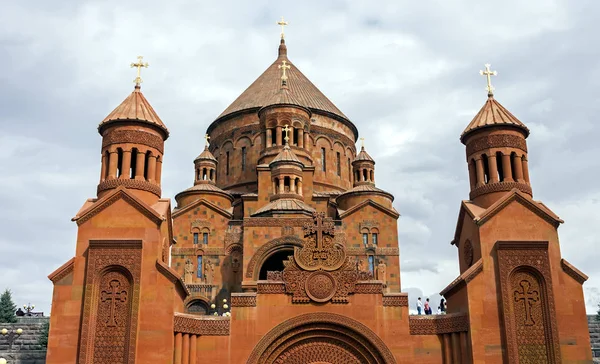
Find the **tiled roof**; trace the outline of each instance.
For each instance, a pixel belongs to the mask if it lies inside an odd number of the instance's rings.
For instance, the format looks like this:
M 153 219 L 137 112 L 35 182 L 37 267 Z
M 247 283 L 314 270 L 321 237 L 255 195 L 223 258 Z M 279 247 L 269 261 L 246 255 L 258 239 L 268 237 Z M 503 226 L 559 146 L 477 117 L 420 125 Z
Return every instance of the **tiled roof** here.
M 288 77 L 289 95 L 293 95 L 293 104 L 298 104 L 313 110 L 319 110 L 334 114 L 347 120 L 349 119 L 287 58 L 287 49 L 282 40 L 279 50 L 279 56 L 234 102 L 221 113 L 217 119 L 229 114 L 239 111 L 267 106 L 280 91 L 281 87 L 281 71 L 278 67 L 284 59 L 291 68 L 286 71 Z M 291 96 L 281 95 L 284 99 Z
M 203 152 L 197 157 L 196 157 L 194 161 L 199 160 L 210 160 L 215 162 L 216 164 L 217 160 L 211 152 L 209 151 L 208 146 L 205 146 L 205 148 Z
M 302 163 L 291 149 L 288 144 L 286 144 L 281 152 L 271 161 L 269 165 L 273 165 L 274 163 L 283 162 L 289 162 L 298 163 L 302 165 Z
M 383 194 L 387 195 L 393 202 L 394 198 L 393 195 L 388 192 L 378 188 L 373 185 L 369 184 L 361 184 L 351 189 L 346 191 L 338 197 L 353 193 L 366 193 L 371 192 L 376 193 Z
M 214 192 L 221 193 L 227 195 L 231 195 L 227 192 L 222 190 L 222 189 L 211 183 L 199 183 L 179 193 L 178 195 L 183 193 L 190 192 L 199 191 L 210 192 Z
M 278 199 L 257 210 L 253 215 L 253 216 L 261 214 L 268 212 L 274 212 L 281 211 L 292 212 L 296 211 L 300 212 L 304 211 L 307 212 L 312 213 L 316 211 L 315 209 L 307 205 L 300 200 L 292 199 Z
M 375 162 L 371 156 L 365 151 L 364 146 L 360 148 L 362 149 L 361 150 L 360 153 L 357 155 L 354 161 L 369 161 L 374 163 Z
M 475 130 L 486 127 L 504 125 L 508 125 L 520 128 L 525 131 L 525 135 L 528 136 L 529 132 L 528 128 L 510 112 L 499 103 L 493 96 L 489 96 L 484 105 L 465 129 L 461 135 L 461 140 L 469 133 Z
M 168 137 L 169 131 L 152 107 L 141 91 L 139 86 L 136 86 L 131 94 L 118 106 L 99 124 L 99 128 L 114 121 L 123 120 L 132 120 L 144 122 L 157 126 L 165 131 Z

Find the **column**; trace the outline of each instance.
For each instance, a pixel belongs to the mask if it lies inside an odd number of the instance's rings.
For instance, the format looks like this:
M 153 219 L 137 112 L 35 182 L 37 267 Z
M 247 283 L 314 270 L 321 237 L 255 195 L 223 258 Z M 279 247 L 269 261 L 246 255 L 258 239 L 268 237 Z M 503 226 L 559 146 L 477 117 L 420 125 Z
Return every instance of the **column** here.
M 523 175 L 526 183 L 530 184 L 530 180 L 528 168 L 528 161 L 526 156 L 525 155 L 522 159 L 522 165 Z
M 107 165 L 108 161 L 105 154 L 103 152 L 101 160 L 101 171 L 100 182 L 104 181 L 105 180 L 106 172 L 108 167 Z
M 302 196 L 303 195 L 302 184 L 302 180 L 300 179 L 298 180 L 298 184 L 297 188 L 298 194 Z
M 277 186 L 275 181 L 273 178 L 272 183 L 272 193 L 275 194 L 277 193 Z
M 479 187 L 484 185 L 485 184 L 483 167 L 483 163 L 481 158 L 477 158 L 479 159 L 476 159 L 476 170 L 477 180 L 476 187 Z
M 301 128 L 299 129 L 298 130 L 298 147 L 303 148 L 304 146 L 304 133 L 302 128 Z
M 145 155 L 143 152 L 139 151 L 136 157 L 136 172 L 135 179 L 138 180 L 143 180 L 144 178 L 145 162 Z
M 467 332 L 460 332 L 460 341 L 461 363 L 467 364 L 471 362 L 470 354 L 469 349 Z
M 443 334 L 443 363 L 446 364 L 452 364 L 452 346 L 450 338 L 450 334 Z
M 459 334 L 455 332 L 451 334 L 452 350 L 452 355 L 453 363 L 462 363 L 460 360 L 460 347 Z
M 190 357 L 189 364 L 196 364 L 197 362 L 196 358 L 197 354 L 197 335 L 191 335 L 190 342 Z
M 470 162 L 468 164 L 469 175 L 470 187 L 472 191 L 476 186 L 477 180 L 475 164 Z
M 122 162 L 122 166 L 120 179 L 130 179 L 131 158 L 131 150 L 125 150 L 123 151 Z
M 174 353 L 174 364 L 182 364 L 182 333 L 177 333 L 175 334 Z
M 116 151 L 111 151 L 109 155 L 109 164 L 108 179 L 114 179 L 116 178 L 117 168 L 118 159 L 118 155 Z
M 296 179 L 291 177 L 290 178 L 290 193 L 294 193 L 296 192 L 296 188 L 295 183 L 296 185 Z
M 499 181 L 499 173 L 498 173 L 496 156 L 497 155 L 493 154 L 489 156 L 488 157 L 488 165 L 490 173 L 490 183 L 498 183 Z
M 282 128 L 281 126 L 277 126 L 276 129 L 276 145 L 279 146 L 283 145 L 282 140 Z
M 190 340 L 189 334 L 185 334 L 183 335 L 182 352 L 182 364 L 189 364 L 190 349 L 189 344 L 190 346 Z
M 266 131 L 266 144 L 265 142 L 266 148 L 270 148 L 272 145 L 272 129 L 268 128 Z
M 147 172 L 148 181 L 153 183 L 155 182 L 155 178 L 156 168 L 157 157 L 153 155 L 150 155 L 148 159 L 148 174 Z
M 311 149 L 309 133 L 308 132 L 304 134 L 304 148 L 308 150 L 310 150 Z
M 513 159 L 512 161 L 515 168 L 515 175 L 514 177 L 517 182 L 524 182 L 523 177 L 523 167 L 521 157 L 516 154 L 513 155 Z
M 279 188 L 278 193 L 280 193 L 280 194 L 285 192 L 284 185 L 284 176 L 280 176 L 279 179 Z
M 155 183 L 159 185 L 161 184 L 162 170 L 162 158 L 158 158 L 157 156 L 156 164 Z
M 289 128 L 291 129 L 288 133 L 289 141 L 289 145 L 295 145 L 293 144 L 297 141 L 294 138 L 294 132 L 295 128 L 293 127 Z
M 508 154 L 504 154 L 503 152 L 502 157 L 502 163 L 504 175 L 504 181 L 507 182 L 513 182 L 512 170 L 511 168 L 510 155 Z

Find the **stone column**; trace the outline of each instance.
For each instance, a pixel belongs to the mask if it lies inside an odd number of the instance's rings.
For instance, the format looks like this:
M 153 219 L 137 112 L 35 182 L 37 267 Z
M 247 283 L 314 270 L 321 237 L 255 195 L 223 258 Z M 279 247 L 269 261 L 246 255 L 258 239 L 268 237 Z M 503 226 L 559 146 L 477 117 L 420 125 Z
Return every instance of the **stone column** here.
M 190 358 L 189 363 L 192 364 L 196 364 L 197 362 L 197 357 L 196 359 L 197 353 L 197 335 L 191 335 L 190 342 Z
M 302 184 L 302 180 L 300 179 L 298 180 L 298 184 L 297 188 L 298 194 L 302 196 L 303 195 Z
M 514 166 L 515 166 L 515 175 L 514 177 L 517 182 L 524 182 L 523 177 L 523 167 L 521 157 L 516 154 L 515 154 L 512 161 Z
M 474 164 L 469 162 L 468 165 L 469 175 L 470 187 L 472 191 L 476 186 L 477 182 L 477 180 L 476 169 Z
M 304 133 L 302 128 L 298 129 L 298 139 L 297 144 L 298 142 L 298 147 L 303 148 L 304 146 Z
M 284 176 L 280 176 L 279 183 L 279 188 L 278 193 L 281 194 L 285 192 L 284 183 Z
M 157 157 L 153 155 L 150 155 L 148 159 L 148 174 L 147 172 L 148 182 L 154 183 L 155 181 L 156 165 Z
M 443 363 L 446 364 L 452 364 L 452 346 L 451 342 L 450 337 L 451 334 L 443 334 Z
M 118 178 L 123 179 L 130 179 L 131 158 L 132 158 L 131 154 L 131 150 L 124 150 L 123 152 L 122 159 L 121 176 Z
M 155 183 L 159 185 L 161 184 L 162 170 L 162 158 L 157 158 L 156 164 Z
M 190 340 L 190 335 L 186 333 L 186 334 L 183 335 L 182 352 L 182 364 L 189 364 L 190 348 Z
M 497 161 L 496 156 L 497 155 L 493 154 L 489 156 L 488 157 L 488 164 L 490 176 L 490 183 L 498 183 L 499 181 L 499 175 L 497 167 Z
M 109 152 L 109 164 L 108 179 L 114 179 L 116 178 L 117 168 L 118 159 L 118 155 L 116 151 L 113 151 Z
M 304 134 L 304 147 L 306 150 L 310 150 L 311 149 L 309 133 L 308 132 Z
M 174 364 L 181 364 L 182 358 L 182 333 L 177 333 L 175 334 L 174 353 Z
M 296 193 L 296 178 L 290 178 L 290 193 Z
M 136 163 L 136 168 L 135 179 L 138 180 L 144 180 L 144 171 L 146 167 L 145 164 L 145 153 L 138 151 Z
M 106 172 L 108 167 L 107 162 L 108 164 L 108 161 L 105 154 L 103 153 L 102 152 L 101 165 L 101 171 L 100 182 L 104 181 L 105 180 Z
M 507 182 L 513 182 L 512 170 L 511 168 L 510 155 L 508 154 L 504 154 L 503 152 L 502 157 L 502 164 L 504 175 L 504 181 Z
M 468 341 L 467 332 L 460 332 L 460 345 L 461 359 L 461 363 L 468 364 L 469 364 L 471 360 L 470 360 L 468 348 Z
M 476 170 L 477 180 L 476 187 L 479 187 L 484 185 L 485 184 L 485 180 L 483 166 L 483 162 L 481 158 L 477 158 L 479 159 L 476 159 Z
M 279 146 L 283 145 L 282 140 L 282 128 L 281 126 L 277 126 L 276 129 L 276 145 Z
M 294 132 L 295 128 L 293 127 L 289 128 L 291 129 L 288 133 L 289 141 L 289 145 L 295 145 L 293 144 L 297 141 L 294 138 Z
M 529 185 L 530 181 L 530 180 L 528 168 L 528 161 L 526 156 L 525 155 L 522 159 L 522 165 L 523 175 L 526 183 L 527 182 Z
M 272 129 L 268 128 L 266 131 L 266 144 L 265 142 L 266 148 L 270 148 L 272 145 Z
M 461 358 L 460 347 L 459 333 L 455 332 L 451 334 L 452 350 L 453 363 L 461 363 L 460 358 Z
M 274 178 L 272 181 L 272 190 L 273 192 L 271 193 L 276 194 L 277 192 L 277 186 Z

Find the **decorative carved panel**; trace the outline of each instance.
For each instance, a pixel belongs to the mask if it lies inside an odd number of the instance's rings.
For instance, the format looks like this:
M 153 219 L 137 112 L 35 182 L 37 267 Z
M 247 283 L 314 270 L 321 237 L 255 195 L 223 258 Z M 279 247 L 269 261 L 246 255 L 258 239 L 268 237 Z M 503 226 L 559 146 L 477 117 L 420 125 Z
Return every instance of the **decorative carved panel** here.
M 195 228 L 201 229 L 206 228 L 210 229 L 211 227 L 211 223 L 209 220 L 203 219 L 195 219 L 191 221 L 191 227 L 192 229 Z
M 206 336 L 228 336 L 230 333 L 230 321 L 229 317 L 217 316 L 197 316 L 189 314 L 176 313 L 174 319 L 174 332 L 178 333 L 191 334 Z
M 335 242 L 334 237 L 334 224 L 331 218 L 326 218 L 324 213 L 313 213 L 313 221 L 304 225 L 305 241 L 301 249 L 295 249 L 294 254 L 295 261 L 300 268 L 309 271 L 314 271 L 320 269 L 328 271 L 334 271 L 341 267 L 346 261 L 346 256 L 344 246 Z
M 411 335 L 435 335 L 469 331 L 469 321 L 467 313 L 454 313 L 456 314 L 436 315 L 413 315 L 409 316 L 409 327 Z
M 135 359 L 136 340 L 141 268 L 141 241 L 116 240 L 114 241 L 90 241 L 87 260 L 83 315 L 81 333 L 81 345 L 79 363 L 92 363 L 96 364 L 113 363 L 133 363 Z
M 523 363 L 560 363 L 560 349 L 559 345 L 553 294 L 547 242 L 497 242 L 497 248 L 499 279 L 502 293 L 501 310 L 503 317 L 506 337 L 508 362 Z

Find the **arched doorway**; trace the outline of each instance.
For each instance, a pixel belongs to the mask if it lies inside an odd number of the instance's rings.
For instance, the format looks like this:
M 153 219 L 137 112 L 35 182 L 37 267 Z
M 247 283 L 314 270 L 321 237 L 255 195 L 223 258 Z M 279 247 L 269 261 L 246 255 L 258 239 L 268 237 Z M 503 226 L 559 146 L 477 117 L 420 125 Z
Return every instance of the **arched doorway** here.
M 248 364 L 265 364 L 270 363 L 293 364 L 317 363 L 324 364 L 396 364 L 394 357 L 385 344 L 374 332 L 364 325 L 350 318 L 336 314 L 321 312 L 299 315 L 282 323 L 281 323 L 265 335 L 259 342 L 248 359 Z
M 285 268 L 283 262 L 288 259 L 289 256 L 293 256 L 294 252 L 293 249 L 282 249 L 277 251 L 268 257 L 263 263 L 260 269 L 259 276 L 259 280 L 267 280 L 267 271 L 281 271 Z

